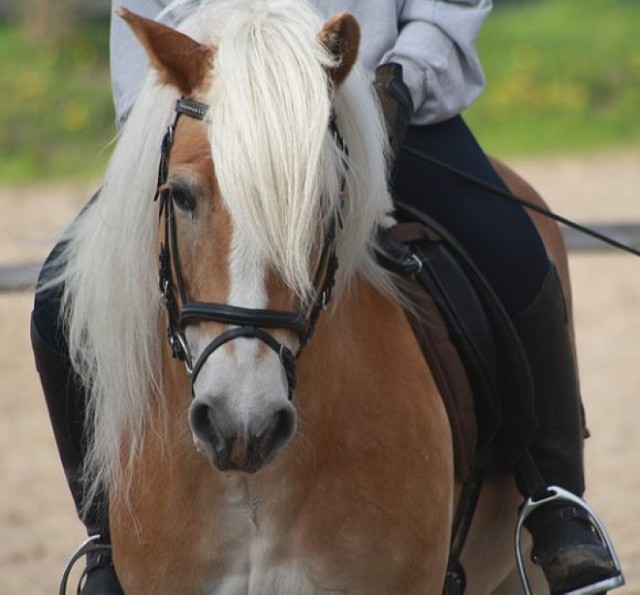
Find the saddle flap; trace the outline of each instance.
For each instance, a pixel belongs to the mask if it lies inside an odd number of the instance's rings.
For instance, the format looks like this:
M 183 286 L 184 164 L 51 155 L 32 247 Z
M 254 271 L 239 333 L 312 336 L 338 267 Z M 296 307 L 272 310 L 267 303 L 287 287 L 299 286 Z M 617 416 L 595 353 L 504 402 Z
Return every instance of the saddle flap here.
M 511 465 L 530 443 L 535 431 L 532 379 L 524 351 L 508 316 L 490 287 L 471 259 L 451 235 L 429 218 L 399 202 L 397 215 L 404 221 L 384 233 L 389 236 L 382 244 L 387 257 L 406 262 L 419 260 L 419 268 L 406 273 L 390 268 L 402 277 L 400 285 L 415 308 L 407 313 L 442 394 L 452 427 L 457 474 L 464 480 L 471 465 L 483 465 L 493 459 Z M 394 244 L 393 253 L 388 250 L 389 244 Z

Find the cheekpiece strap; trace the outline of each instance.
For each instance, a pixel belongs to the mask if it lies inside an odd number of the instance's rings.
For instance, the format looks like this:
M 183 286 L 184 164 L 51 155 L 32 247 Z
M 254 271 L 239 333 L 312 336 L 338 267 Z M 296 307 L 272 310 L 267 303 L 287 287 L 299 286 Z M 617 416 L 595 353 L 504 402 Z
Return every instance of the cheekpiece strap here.
M 154 200 L 158 200 L 161 194 L 160 188 L 166 183 L 168 176 L 168 164 L 170 152 L 174 141 L 174 134 L 178 119 L 180 115 L 185 115 L 200 121 L 204 120 L 209 110 L 209 106 L 199 102 L 182 97 L 177 100 L 175 109 L 176 115 L 173 123 L 169 125 L 162 141 L 160 161 L 159 165 L 157 189 Z
M 186 299 L 175 239 L 175 223 L 170 192 L 164 187 L 168 178 L 168 168 L 169 158 L 174 139 L 174 134 L 179 117 L 183 115 L 199 120 L 204 120 L 209 109 L 207 105 L 181 97 L 176 103 L 174 122 L 169 125 L 163 138 L 158 173 L 158 179 L 157 188 L 154 200 L 160 202 L 159 217 L 164 216 L 164 239 L 160 249 L 159 284 L 168 316 L 168 334 L 169 342 L 173 356 L 185 362 L 188 371 L 191 371 L 192 359 L 180 325 L 180 319 L 179 306 L 175 294 L 176 284 L 182 303 Z M 177 278 L 174 283 L 174 267 Z

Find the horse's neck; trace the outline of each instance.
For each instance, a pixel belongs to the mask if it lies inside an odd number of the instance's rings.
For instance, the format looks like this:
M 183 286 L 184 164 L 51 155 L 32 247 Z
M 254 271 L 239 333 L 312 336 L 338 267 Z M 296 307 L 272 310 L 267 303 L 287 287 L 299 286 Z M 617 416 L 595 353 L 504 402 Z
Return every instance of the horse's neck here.
M 358 279 L 335 306 L 321 316 L 315 336 L 299 360 L 299 386 L 296 403 L 303 416 L 330 412 L 331 423 L 338 425 L 343 416 L 333 414 L 338 411 L 344 412 L 347 424 L 364 411 L 379 408 L 386 410 L 390 393 L 417 390 L 423 392 L 430 384 L 430 375 L 402 308 L 379 292 L 365 281 Z

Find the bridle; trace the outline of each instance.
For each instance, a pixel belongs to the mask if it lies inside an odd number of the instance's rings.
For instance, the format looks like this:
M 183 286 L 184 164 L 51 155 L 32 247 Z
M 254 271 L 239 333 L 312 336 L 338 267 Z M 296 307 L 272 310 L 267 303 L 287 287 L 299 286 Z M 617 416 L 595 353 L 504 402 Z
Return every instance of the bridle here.
M 192 390 L 199 373 L 209 357 L 221 346 L 240 337 L 256 339 L 264 343 L 277 354 L 286 374 L 289 399 L 293 396 L 296 384 L 296 361 L 302 350 L 310 341 L 320 314 L 330 301 L 338 265 L 336 250 L 336 230 L 342 227 L 340 208 L 336 209 L 326 228 L 314 278 L 315 290 L 311 299 L 298 312 L 247 308 L 212 302 L 200 302 L 191 300 L 187 292 L 179 256 L 174 206 L 171 188 L 167 186 L 169 157 L 178 120 L 183 115 L 202 121 L 206 118 L 209 106 L 192 100 L 182 98 L 177 101 L 175 119 L 168 128 L 162 141 L 157 190 L 154 200 L 159 201 L 160 218 L 164 220 L 164 234 L 159 257 L 159 285 L 168 318 L 167 331 L 169 344 L 173 357 L 183 361 L 192 384 Z M 232 326 L 210 341 L 195 362 L 184 334 L 186 327 L 200 322 L 216 322 Z M 265 329 L 279 329 L 293 331 L 297 336 L 299 343 L 295 353 Z M 341 153 L 344 165 L 348 167 L 348 149 L 337 128 L 335 114 L 331 114 L 329 129 Z M 341 188 L 341 203 L 345 190 L 345 181 L 343 177 Z

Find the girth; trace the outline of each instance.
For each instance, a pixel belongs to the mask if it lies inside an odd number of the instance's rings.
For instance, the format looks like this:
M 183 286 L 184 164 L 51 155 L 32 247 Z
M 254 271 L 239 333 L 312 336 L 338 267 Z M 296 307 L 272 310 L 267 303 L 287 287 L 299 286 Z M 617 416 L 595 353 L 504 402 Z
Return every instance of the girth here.
M 338 262 L 336 251 L 336 230 L 342 226 L 339 209 L 335 212 L 326 229 L 314 279 L 314 296 L 297 312 L 247 308 L 220 303 L 193 301 L 188 295 L 179 256 L 174 207 L 171 189 L 167 186 L 169 157 L 179 116 L 184 115 L 199 120 L 205 120 L 209 106 L 183 98 L 177 100 L 175 118 L 163 138 L 158 176 L 158 185 L 155 198 L 160 204 L 160 217 L 164 219 L 164 236 L 160 249 L 159 283 L 168 318 L 168 340 L 173 356 L 183 361 L 193 386 L 202 368 L 210 356 L 223 345 L 238 338 L 247 338 L 259 340 L 277 354 L 286 374 L 290 400 L 296 385 L 296 359 L 312 337 L 320 312 L 330 303 Z M 202 322 L 215 322 L 231 326 L 209 342 L 195 362 L 184 334 L 186 327 Z M 295 353 L 265 329 L 291 331 L 298 337 L 298 347 Z M 344 162 L 348 166 L 348 151 L 345 143 L 337 128 L 335 114 L 331 114 L 329 129 L 342 154 Z M 344 193 L 345 184 L 343 179 L 342 189 Z

